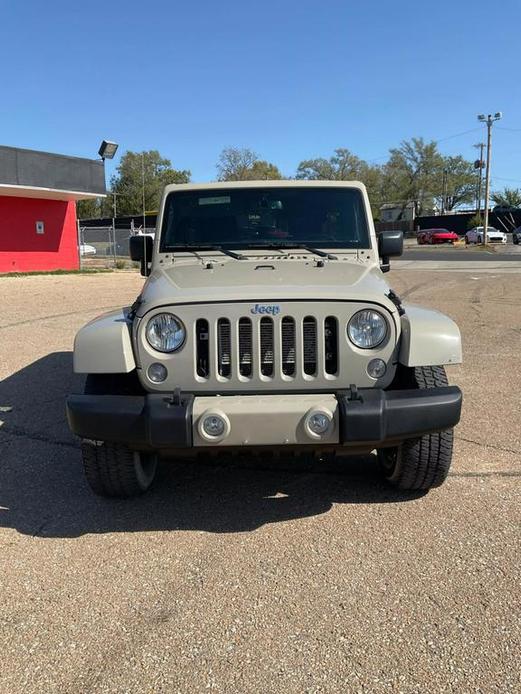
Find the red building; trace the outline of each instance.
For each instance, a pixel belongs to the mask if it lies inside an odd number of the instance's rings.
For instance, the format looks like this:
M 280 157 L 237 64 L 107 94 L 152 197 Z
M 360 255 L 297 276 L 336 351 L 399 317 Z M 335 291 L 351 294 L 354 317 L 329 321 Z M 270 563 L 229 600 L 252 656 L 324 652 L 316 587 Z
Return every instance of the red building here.
M 106 195 L 104 168 L 102 160 L 92 160 L 0 146 L 0 272 L 20 272 L 62 269 L 79 269 L 79 246 L 76 216 L 76 200 L 94 198 Z

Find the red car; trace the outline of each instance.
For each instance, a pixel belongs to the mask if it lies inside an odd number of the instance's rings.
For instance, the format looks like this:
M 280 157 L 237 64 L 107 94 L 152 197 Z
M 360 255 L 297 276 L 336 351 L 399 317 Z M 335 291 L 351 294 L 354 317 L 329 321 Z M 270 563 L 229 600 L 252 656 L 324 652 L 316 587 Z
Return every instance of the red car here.
M 452 244 L 460 239 L 455 232 L 448 231 L 447 229 L 423 229 L 418 232 L 417 237 L 417 243 L 421 245 L 424 244 L 436 244 L 447 243 Z

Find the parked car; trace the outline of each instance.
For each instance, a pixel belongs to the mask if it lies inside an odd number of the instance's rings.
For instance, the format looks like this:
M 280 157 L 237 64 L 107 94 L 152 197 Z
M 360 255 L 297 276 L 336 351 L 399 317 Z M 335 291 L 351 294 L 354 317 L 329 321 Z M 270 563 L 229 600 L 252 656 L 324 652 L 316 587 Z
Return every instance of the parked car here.
M 89 244 L 81 244 L 80 247 L 80 252 L 82 256 L 91 255 L 95 255 L 97 251 L 95 247 Z
M 517 227 L 513 232 L 512 237 L 513 235 L 513 242 L 515 245 L 519 245 L 521 241 L 521 227 Z
M 441 228 L 437 229 L 424 229 L 419 231 L 417 237 L 417 241 L 419 245 L 428 244 L 436 244 L 447 243 L 452 244 L 459 239 L 458 235 L 454 232 Z
M 507 237 L 506 233 L 502 232 L 495 228 L 487 226 L 486 243 L 498 243 L 507 244 Z M 478 226 L 466 232 L 465 237 L 465 243 L 468 244 L 472 243 L 477 244 L 483 243 L 483 238 L 484 226 Z

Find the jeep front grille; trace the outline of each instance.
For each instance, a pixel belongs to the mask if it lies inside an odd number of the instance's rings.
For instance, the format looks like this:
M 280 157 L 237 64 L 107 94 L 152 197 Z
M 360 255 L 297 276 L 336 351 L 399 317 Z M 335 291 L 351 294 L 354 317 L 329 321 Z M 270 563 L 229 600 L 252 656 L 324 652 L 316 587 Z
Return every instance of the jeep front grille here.
M 233 321 L 227 318 L 219 318 L 214 324 L 215 333 L 212 337 L 212 325 L 205 319 L 197 319 L 195 323 L 196 376 L 206 379 L 231 380 L 237 378 L 242 381 L 254 378 L 267 379 L 277 378 L 294 379 L 300 375 L 308 381 L 324 374 L 334 378 L 338 371 L 338 322 L 336 316 L 319 317 L 309 315 L 299 320 L 291 316 L 285 316 L 281 319 L 265 316 L 252 318 L 243 316 Z

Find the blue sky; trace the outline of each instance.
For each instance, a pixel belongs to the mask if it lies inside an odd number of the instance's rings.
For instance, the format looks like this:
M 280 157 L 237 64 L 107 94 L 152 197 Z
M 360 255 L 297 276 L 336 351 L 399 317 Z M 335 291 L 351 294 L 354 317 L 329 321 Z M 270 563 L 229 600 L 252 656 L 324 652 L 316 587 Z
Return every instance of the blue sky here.
M 397 0 L 263 1 L 231 0 L 186 2 L 89 0 L 83 3 L 59 0 L 0 0 L 0 144 L 94 157 L 102 137 L 119 141 L 121 150 L 157 149 L 179 168 L 189 168 L 195 181 L 215 179 L 215 164 L 223 147 L 230 145 L 250 147 L 290 176 L 301 159 L 330 155 L 335 147 L 344 146 L 365 159 L 384 162 L 389 148 L 414 135 L 437 140 L 443 154 L 460 153 L 473 160 L 477 152 L 471 147 L 486 135 L 475 114 L 502 111 L 505 115 L 494 132 L 492 173 L 495 187 L 521 186 L 521 105 L 519 41 L 521 2 L 506 0 L 495 4 L 481 0 L 459 0 L 430 2 Z M 117 160 L 107 166 L 110 174 Z

